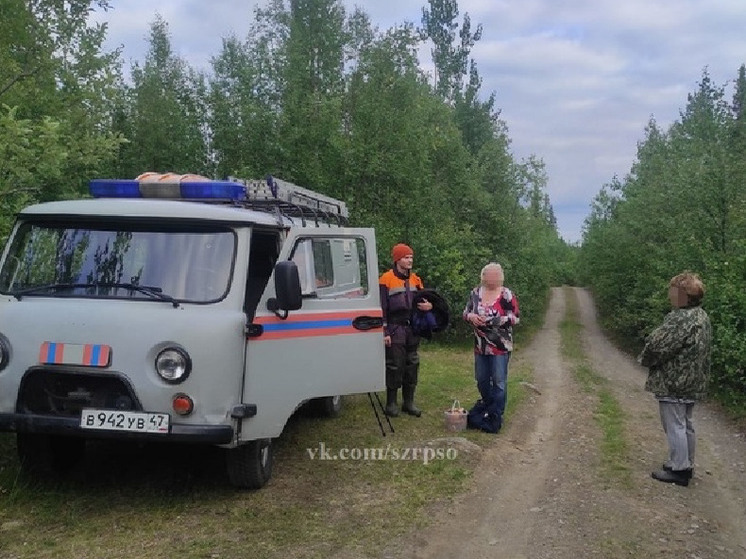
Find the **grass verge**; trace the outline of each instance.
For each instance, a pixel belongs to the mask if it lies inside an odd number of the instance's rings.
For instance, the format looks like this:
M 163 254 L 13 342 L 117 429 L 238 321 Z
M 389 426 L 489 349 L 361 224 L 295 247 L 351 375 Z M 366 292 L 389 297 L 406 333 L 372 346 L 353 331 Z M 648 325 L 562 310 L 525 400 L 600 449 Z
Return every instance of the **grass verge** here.
M 602 437 L 600 446 L 601 454 L 601 466 L 603 473 L 625 486 L 632 486 L 631 473 L 628 464 L 628 447 L 624 431 L 624 412 L 607 385 L 607 381 L 596 372 L 588 362 L 582 346 L 582 337 L 583 329 L 579 316 L 579 309 L 576 294 L 572 289 L 565 288 L 566 314 L 560 325 L 561 347 L 563 356 L 570 361 L 573 375 L 585 393 L 595 395 L 597 399 L 594 417 L 601 430 Z
M 470 445 L 455 446 L 455 459 L 412 460 L 401 460 L 321 460 L 310 456 L 322 447 L 330 451 L 388 447 L 399 451 L 444 444 L 436 440 L 453 435 L 444 431 L 443 412 L 456 398 L 467 408 L 477 399 L 471 347 L 439 347 L 431 343 L 422 347 L 417 403 L 424 411 L 422 418 L 403 416 L 392 420 L 396 432 L 383 438 L 366 395 L 346 397 L 343 412 L 337 419 L 320 419 L 298 414 L 291 419 L 275 446 L 275 472 L 266 488 L 255 492 L 236 491 L 225 482 L 223 456 L 219 449 L 186 447 L 176 445 L 90 444 L 82 465 L 65 480 L 47 481 L 29 480 L 19 474 L 14 435 L 0 433 L 0 558 L 132 558 L 149 559 L 179 557 L 183 559 L 256 557 L 267 558 L 322 558 L 354 548 L 358 555 L 378 556 L 392 538 L 427 522 L 431 505 L 446 502 L 465 488 L 480 458 Z M 526 395 L 520 381 L 530 381 L 531 370 L 518 359 L 511 362 L 507 420 Z M 496 436 L 469 430 L 458 435 L 481 447 L 492 444 Z

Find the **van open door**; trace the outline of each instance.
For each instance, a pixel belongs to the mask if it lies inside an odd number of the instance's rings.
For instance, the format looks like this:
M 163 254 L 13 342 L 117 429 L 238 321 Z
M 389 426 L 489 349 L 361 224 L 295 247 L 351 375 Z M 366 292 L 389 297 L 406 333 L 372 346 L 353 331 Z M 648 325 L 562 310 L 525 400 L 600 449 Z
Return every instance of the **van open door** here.
M 256 406 L 256 415 L 243 420 L 239 439 L 246 440 L 278 437 L 286 422 L 299 405 L 311 399 L 324 398 L 332 406 L 340 395 L 380 391 L 385 388 L 385 359 L 374 230 L 365 228 L 291 227 L 277 262 L 293 262 L 289 267 L 297 269 L 301 300 L 298 310 L 278 310 L 274 274 L 259 302 L 256 313 L 247 330 L 245 381 L 242 402 Z

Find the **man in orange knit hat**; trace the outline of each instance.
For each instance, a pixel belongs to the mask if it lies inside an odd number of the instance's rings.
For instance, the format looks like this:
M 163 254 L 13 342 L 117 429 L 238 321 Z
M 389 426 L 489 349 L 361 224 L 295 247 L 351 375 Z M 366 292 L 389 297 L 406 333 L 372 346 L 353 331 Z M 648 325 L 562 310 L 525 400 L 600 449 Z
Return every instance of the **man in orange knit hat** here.
M 399 412 L 397 401 L 397 392 L 401 386 L 403 395 L 402 411 L 418 418 L 422 411 L 414 405 L 414 394 L 418 378 L 419 358 L 418 352 L 419 338 L 413 331 L 410 321 L 413 309 L 414 300 L 413 291 L 424 289 L 423 281 L 411 271 L 413 266 L 413 250 L 408 245 L 400 243 L 395 245 L 392 250 L 393 267 L 382 275 L 379 280 L 384 321 L 384 341 L 386 348 L 386 376 L 387 398 L 385 413 L 389 416 L 397 416 Z M 425 312 L 432 310 L 432 303 L 424 299 L 417 304 L 418 309 Z

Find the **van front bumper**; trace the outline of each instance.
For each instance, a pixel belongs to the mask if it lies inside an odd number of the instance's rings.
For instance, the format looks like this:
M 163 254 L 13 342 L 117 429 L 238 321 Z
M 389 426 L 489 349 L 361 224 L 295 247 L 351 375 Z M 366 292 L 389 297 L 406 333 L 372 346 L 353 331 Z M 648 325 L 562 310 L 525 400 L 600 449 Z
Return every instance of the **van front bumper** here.
M 0 431 L 18 432 L 61 435 L 101 439 L 117 439 L 209 444 L 228 444 L 234 439 L 234 428 L 229 425 L 197 425 L 172 423 L 168 433 L 151 433 L 116 430 L 94 430 L 81 428 L 79 418 L 28 414 L 0 414 Z

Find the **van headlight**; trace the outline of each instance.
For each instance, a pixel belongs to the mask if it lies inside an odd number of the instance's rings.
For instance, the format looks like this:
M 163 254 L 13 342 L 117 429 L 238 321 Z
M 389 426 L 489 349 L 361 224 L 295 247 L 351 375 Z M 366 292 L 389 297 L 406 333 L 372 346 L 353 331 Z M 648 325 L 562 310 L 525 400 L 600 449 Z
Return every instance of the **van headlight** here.
M 188 377 L 191 370 L 191 360 L 188 355 L 184 350 L 177 348 L 168 348 L 161 351 L 157 356 L 155 362 L 156 371 L 163 380 L 169 383 L 179 383 L 183 381 Z
M 9 362 L 10 358 L 10 350 L 8 342 L 6 341 L 4 337 L 0 336 L 0 372 L 6 367 Z

